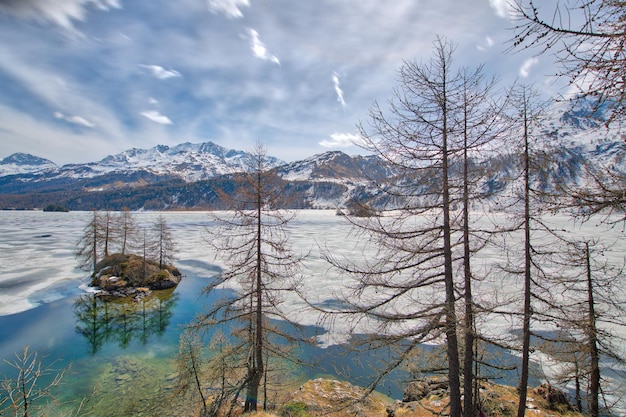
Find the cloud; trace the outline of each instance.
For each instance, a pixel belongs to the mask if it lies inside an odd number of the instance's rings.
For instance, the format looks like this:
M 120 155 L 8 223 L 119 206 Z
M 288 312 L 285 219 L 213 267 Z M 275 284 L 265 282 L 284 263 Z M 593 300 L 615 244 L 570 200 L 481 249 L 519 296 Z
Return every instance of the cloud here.
M 537 57 L 533 57 L 525 60 L 519 70 L 519 74 L 521 77 L 526 78 L 530 75 L 530 69 L 538 63 L 539 61 Z
M 356 134 L 346 133 L 334 133 L 330 135 L 330 139 L 323 140 L 319 142 L 319 145 L 329 148 L 344 148 L 359 144 L 363 141 L 360 136 Z
M 41 54 L 41 48 L 28 48 L 27 43 L 19 48 L 20 54 L 10 52 L 11 41 L 5 44 L 0 43 L 0 73 L 8 74 L 16 84 L 22 86 L 26 93 L 22 98 L 27 98 L 32 105 L 33 110 L 28 112 L 39 120 L 45 120 L 59 112 L 66 122 L 89 127 L 98 127 L 98 131 L 110 137 L 124 137 L 124 127 L 117 115 L 117 109 L 110 106 L 104 93 L 95 91 L 71 78 L 71 74 L 59 71 L 44 64 L 45 55 Z M 89 115 L 89 118 L 82 118 L 74 115 Z M 36 61 L 40 65 L 32 65 Z M 87 126 L 90 122 L 94 126 Z
M 240 6 L 250 7 L 249 0 L 208 0 L 208 6 L 210 11 L 215 14 L 220 13 L 225 15 L 230 18 L 242 18 L 243 14 L 240 9 Z
M 338 74 L 334 71 L 332 78 L 337 96 L 337 101 L 341 104 L 343 108 L 346 108 L 346 103 L 344 99 L 343 92 L 341 88 L 340 82 Z
M 71 130 L 57 123 L 50 123 L 50 118 L 36 116 L 17 111 L 0 103 L 0 143 L 2 143 L 2 152 L 8 155 L 15 152 L 25 152 L 49 159 L 59 164 L 93 161 L 103 157 L 111 153 L 111 147 L 112 143 L 117 145 L 121 148 L 128 144 L 128 134 L 119 137 L 111 135 L 111 132 L 100 129 L 77 129 Z
M 279 65 L 280 65 L 279 59 L 274 55 L 269 52 L 265 46 L 260 40 L 258 32 L 252 28 L 248 28 L 247 30 L 249 38 L 252 51 L 254 56 L 261 59 L 271 61 Z
M 54 115 L 55 118 L 66 121 L 66 122 L 86 127 L 93 128 L 97 125 L 80 116 L 69 116 L 64 114 L 60 112 L 55 112 Z
M 48 21 L 69 30 L 74 30 L 73 21 L 84 21 L 87 13 L 86 6 L 90 5 L 100 10 L 108 10 L 111 8 L 122 8 L 118 0 L 66 0 L 62 1 L 56 0 L 0 0 L 0 13 L 12 15 L 20 19 L 42 21 Z
M 140 67 L 147 69 L 152 75 L 159 79 L 166 79 L 176 77 L 181 77 L 182 75 L 177 71 L 173 70 L 169 70 L 157 65 L 149 65 L 141 64 Z
M 485 40 L 485 44 L 482 44 L 476 45 L 476 48 L 481 51 L 486 51 L 493 46 L 495 42 L 494 41 L 491 37 L 487 36 L 486 36 Z
M 141 112 L 141 115 L 156 123 L 168 125 L 173 124 L 173 123 L 167 116 L 163 115 L 157 111 L 152 110 L 148 111 Z
M 514 7 L 511 0 L 489 0 L 490 5 L 495 11 L 498 16 L 503 18 L 508 19 L 512 17 L 514 13 Z

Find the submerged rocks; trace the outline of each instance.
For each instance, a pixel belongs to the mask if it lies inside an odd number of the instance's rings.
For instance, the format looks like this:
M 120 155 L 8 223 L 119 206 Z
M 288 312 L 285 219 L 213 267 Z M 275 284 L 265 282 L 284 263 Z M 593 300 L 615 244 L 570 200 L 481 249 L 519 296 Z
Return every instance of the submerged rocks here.
M 141 287 L 136 288 L 134 287 L 120 287 L 115 289 L 101 289 L 95 296 L 102 297 L 113 297 L 117 298 L 128 297 L 132 297 L 135 301 L 139 301 L 153 294 L 149 288 Z

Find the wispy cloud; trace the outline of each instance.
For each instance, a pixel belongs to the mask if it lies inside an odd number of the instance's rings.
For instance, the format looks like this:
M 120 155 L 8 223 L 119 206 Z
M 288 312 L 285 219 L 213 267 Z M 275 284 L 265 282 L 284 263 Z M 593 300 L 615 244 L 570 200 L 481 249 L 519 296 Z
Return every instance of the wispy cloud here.
M 167 125 L 173 124 L 173 122 L 166 116 L 157 111 L 152 110 L 148 111 L 141 112 L 141 115 L 152 121 L 156 123 Z
M 346 103 L 344 99 L 344 95 L 342 90 L 339 78 L 339 75 L 335 72 L 334 71 L 332 78 L 334 84 L 334 88 L 337 95 L 337 100 L 341 105 L 344 108 L 346 108 Z
M 495 11 L 498 16 L 504 18 L 508 19 L 512 17 L 514 12 L 513 6 L 511 0 L 489 0 L 490 5 Z
M 533 57 L 525 60 L 519 70 L 519 75 L 524 78 L 526 78 L 530 75 L 530 71 L 532 67 L 536 65 L 539 61 L 537 57 Z
M 66 115 L 60 112 L 55 112 L 54 117 L 58 119 L 63 120 L 69 123 L 78 125 L 90 128 L 94 128 L 96 125 L 88 120 L 80 116 L 72 116 Z
M 139 66 L 147 70 L 155 77 L 159 79 L 166 79 L 176 77 L 181 77 L 182 75 L 177 71 L 169 69 L 166 69 L 160 66 L 156 65 L 149 65 L 143 64 Z
M 349 133 L 334 133 L 330 135 L 330 139 L 326 139 L 319 142 L 319 145 L 329 148 L 344 148 L 356 145 L 362 142 L 360 135 Z
M 242 18 L 243 14 L 239 8 L 243 6 L 246 7 L 250 6 L 249 0 L 208 0 L 208 4 L 209 10 L 213 13 L 220 13 L 225 15 L 231 18 Z
M 61 164 L 81 162 L 77 156 L 82 155 L 86 158 L 85 162 L 96 160 L 110 154 L 112 142 L 119 149 L 123 149 L 128 143 L 128 135 L 116 136 L 109 130 L 101 129 L 102 125 L 98 122 L 99 129 L 70 129 L 57 123 L 50 123 L 50 119 L 26 114 L 0 104 L 0 141 L 3 145 L 2 152 L 6 155 L 16 152 L 25 152 L 44 157 Z
M 254 56 L 261 59 L 270 61 L 280 65 L 279 59 L 268 50 L 260 39 L 257 31 L 249 27 L 247 30 L 250 42 L 250 45 Z
M 9 14 L 21 19 L 41 21 L 48 21 L 69 30 L 74 31 L 73 21 L 84 21 L 87 13 L 86 7 L 89 5 L 100 10 L 108 10 L 112 8 L 121 8 L 119 0 L 67 0 L 63 1 L 53 0 L 2 0 L 0 3 L 0 13 Z
M 485 43 L 484 44 L 480 44 L 476 46 L 478 50 L 483 51 L 485 51 L 494 46 L 495 41 L 490 37 L 488 35 L 485 39 Z
M 125 0 L 0 0 L 0 107 L 0 144 L 8 144 L 12 137 L 19 138 L 10 148 L 47 157 L 54 155 L 65 162 L 88 161 L 132 147 L 151 147 L 158 143 L 175 144 L 182 138 L 192 141 L 212 140 L 235 149 L 246 149 L 262 138 L 271 154 L 293 162 L 334 146 L 338 149 L 351 146 L 357 138 L 354 124 L 366 118 L 371 103 L 384 102 L 398 82 L 394 75 L 405 59 L 423 60 L 431 56 L 434 32 L 459 43 L 456 59 L 460 65 L 487 62 L 486 70 L 506 83 L 519 76 L 525 54 L 502 54 L 502 41 L 510 36 L 510 22 L 496 15 L 509 0 L 439 0 L 426 8 L 414 0 L 397 0 L 389 3 L 344 1 L 293 1 L 287 7 L 267 8 L 264 2 L 252 0 L 190 0 L 158 2 Z M 551 57 L 544 55 L 535 66 L 524 68 L 533 84 L 550 72 Z M 20 130 L 35 122 L 27 143 Z M 51 144 L 42 155 L 36 139 Z M 51 145 L 56 140 L 63 141 L 63 154 Z M 64 26 L 80 32 L 84 36 L 69 36 Z M 486 49 L 477 56 L 477 44 Z M 68 137 L 77 143 L 65 145 Z M 2 152 L 7 152 L 8 146 L 0 146 Z

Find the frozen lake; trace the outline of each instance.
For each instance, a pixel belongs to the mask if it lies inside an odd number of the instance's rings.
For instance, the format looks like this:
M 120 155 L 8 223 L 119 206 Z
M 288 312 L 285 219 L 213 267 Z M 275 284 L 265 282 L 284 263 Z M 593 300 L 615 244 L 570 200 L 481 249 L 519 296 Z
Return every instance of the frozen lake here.
M 0 268 L 3 272 L 0 278 L 0 316 L 13 315 L 53 301 L 77 296 L 85 291 L 89 278 L 87 273 L 78 269 L 74 253 L 84 227 L 90 219 L 91 212 L 60 213 L 36 211 L 0 211 Z M 350 281 L 333 270 L 320 254 L 320 248 L 339 258 L 345 258 L 357 262 L 364 257 L 363 246 L 351 225 L 332 210 L 305 210 L 297 213 L 297 217 L 289 224 L 290 244 L 297 254 L 308 254 L 302 268 L 305 290 L 312 303 L 332 303 Z M 135 212 L 134 216 L 140 226 L 149 226 L 160 214 L 164 215 L 177 245 L 176 264 L 188 273 L 206 277 L 213 275 L 221 262 L 206 243 L 211 220 L 207 212 Z M 475 272 L 488 277 L 476 285 L 475 293 L 483 297 L 513 295 L 512 303 L 521 302 L 521 283 L 518 277 L 507 277 L 494 269 L 507 258 L 499 246 L 491 246 L 481 251 L 473 261 Z M 587 238 L 598 237 L 613 247 L 605 254 L 607 261 L 616 265 L 623 264 L 626 251 L 623 224 L 610 228 L 593 221 L 579 224 L 564 216 L 548 219 L 556 228 L 568 230 L 570 234 Z M 305 304 L 295 296 L 285 299 L 285 306 L 298 321 L 307 325 L 317 325 L 319 316 L 305 310 Z M 494 318 L 489 322 L 494 332 L 508 331 L 513 324 L 500 318 Z M 494 215 L 481 221 L 488 225 L 493 221 L 505 224 L 508 220 L 504 215 Z M 328 334 L 328 343 L 343 341 L 340 328 L 336 335 Z M 211 270 L 206 271 L 206 265 L 210 265 Z
M 27 345 L 44 351 L 52 357 L 59 357 L 93 367 L 95 358 L 116 358 L 124 352 L 146 355 L 143 361 L 153 358 L 170 358 L 175 354 L 181 326 L 189 322 L 207 299 L 199 297 L 201 290 L 212 277 L 219 272 L 220 263 L 205 241 L 207 237 L 206 227 L 210 227 L 210 218 L 207 212 L 141 212 L 133 213 L 139 225 L 148 225 L 160 215 L 164 215 L 177 245 L 177 259 L 175 263 L 186 277 L 167 301 L 167 323 L 153 332 L 149 329 L 140 336 L 115 334 L 111 340 L 94 341 L 85 336 L 84 325 L 78 318 L 82 299 L 89 296 L 87 290 L 88 274 L 78 269 L 74 253 L 84 226 L 93 214 L 89 212 L 56 213 L 36 211 L 0 211 L 0 311 L 0 358 L 7 358 Z M 313 303 L 333 303 L 349 279 L 334 272 L 320 254 L 320 247 L 337 256 L 356 260 L 365 255 L 355 233 L 345 219 L 331 210 L 301 211 L 289 226 L 290 243 L 297 253 L 308 254 L 302 270 L 306 292 Z M 555 225 L 587 238 L 600 236 L 613 247 L 607 259 L 616 264 L 623 262 L 626 246 L 622 225 L 611 229 L 595 223 L 575 224 L 566 216 L 549 219 Z M 511 303 L 521 302 L 521 284 L 518 279 L 493 273 L 479 285 L 479 292 L 487 298 L 496 293 L 520 294 Z M 313 326 L 319 324 L 319 316 L 306 310 L 305 303 L 294 296 L 284 300 L 291 316 L 302 324 Z M 486 271 L 505 258 L 500 248 L 495 247 L 484 250 L 474 261 L 476 268 Z M 337 327 L 320 337 L 323 346 L 329 346 L 345 340 L 345 327 L 338 321 Z M 488 322 L 494 332 L 506 332 L 517 325 L 499 317 Z

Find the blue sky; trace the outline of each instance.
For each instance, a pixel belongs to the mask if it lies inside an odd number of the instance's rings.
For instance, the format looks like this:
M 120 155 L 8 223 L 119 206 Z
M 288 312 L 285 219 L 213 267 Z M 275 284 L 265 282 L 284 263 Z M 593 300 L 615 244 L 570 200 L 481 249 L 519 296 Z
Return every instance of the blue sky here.
M 556 88 L 550 55 L 533 56 L 535 50 L 505 54 L 513 26 L 505 0 L 248 0 L 0 0 L 0 159 L 16 152 L 30 153 L 60 164 L 96 161 L 127 149 L 211 141 L 229 148 L 249 150 L 257 140 L 263 142 L 269 154 L 290 162 L 329 150 L 342 150 L 351 154 L 360 152 L 351 142 L 356 133 L 356 124 L 367 119 L 368 110 L 376 100 L 384 107 L 397 84 L 397 71 L 404 60 L 426 60 L 431 57 L 433 40 L 440 34 L 457 45 L 455 64 L 472 67 L 484 63 L 486 72 L 500 78 L 503 87 L 517 79 L 548 92 Z

